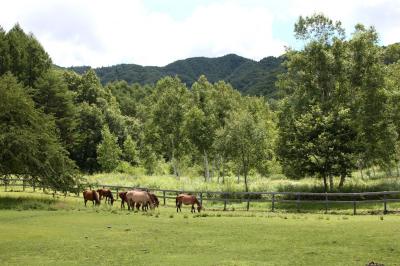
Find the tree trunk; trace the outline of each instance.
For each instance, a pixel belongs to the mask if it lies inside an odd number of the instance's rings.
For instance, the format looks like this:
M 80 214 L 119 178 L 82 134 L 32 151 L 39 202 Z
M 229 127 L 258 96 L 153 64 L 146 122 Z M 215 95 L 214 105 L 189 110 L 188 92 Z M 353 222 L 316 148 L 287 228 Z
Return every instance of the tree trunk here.
M 224 185 L 225 181 L 225 166 L 223 158 L 221 156 L 222 171 L 222 182 Z
M 204 167 L 205 171 L 204 174 L 205 182 L 208 182 L 209 180 L 209 172 L 208 159 L 206 150 L 204 150 L 204 163 L 205 169 Z
M 364 168 L 360 167 L 361 178 L 364 179 L 363 174 L 363 169 Z
M 376 178 L 376 176 L 375 167 L 373 165 L 372 167 L 374 178 Z
M 325 193 L 329 192 L 328 191 L 327 179 L 325 175 L 323 176 L 324 186 Z
M 397 161 L 396 163 L 397 177 L 399 177 L 400 175 L 399 166 Z
M 221 160 L 220 156 L 218 156 L 217 165 L 217 182 L 219 185 L 220 177 L 220 170 L 221 164 L 220 166 Z
M 244 170 L 244 176 L 245 190 L 246 192 L 250 191 L 248 189 L 247 176 L 247 172 L 248 171 Z
M 334 188 L 333 176 L 331 175 L 329 175 L 329 183 L 330 189 L 329 187 L 330 191 L 331 192 L 332 192 Z
M 339 190 L 341 190 L 343 187 L 345 181 L 346 175 L 343 175 L 342 173 L 340 180 L 339 186 Z
M 240 169 L 238 169 L 237 174 L 237 183 L 241 182 L 240 181 Z

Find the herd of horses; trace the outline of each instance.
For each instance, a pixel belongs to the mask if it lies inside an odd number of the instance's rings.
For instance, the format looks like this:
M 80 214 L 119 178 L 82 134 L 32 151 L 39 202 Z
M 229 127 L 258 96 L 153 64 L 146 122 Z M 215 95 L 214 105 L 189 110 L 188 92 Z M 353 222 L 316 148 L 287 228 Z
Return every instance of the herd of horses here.
M 121 200 L 121 209 L 125 207 L 125 203 L 127 204 L 128 210 L 134 210 L 135 208 L 139 211 L 141 206 L 143 212 L 148 210 L 148 208 L 153 209 L 159 206 L 159 200 L 155 194 L 144 190 L 135 189 L 130 191 L 120 192 L 119 191 L 118 195 Z M 99 189 L 97 190 L 87 190 L 83 192 L 83 196 L 85 205 L 86 207 L 87 201 L 92 201 L 92 205 L 100 205 L 102 199 L 104 198 L 106 203 L 113 205 L 115 200 L 112 193 L 109 189 Z M 193 206 L 197 205 L 197 211 L 200 212 L 203 208 L 201 204 L 194 195 L 186 194 L 179 194 L 176 198 L 176 204 L 177 212 L 182 210 L 181 209 L 182 204 L 187 205 L 191 205 L 191 213 L 196 212 L 196 208 Z

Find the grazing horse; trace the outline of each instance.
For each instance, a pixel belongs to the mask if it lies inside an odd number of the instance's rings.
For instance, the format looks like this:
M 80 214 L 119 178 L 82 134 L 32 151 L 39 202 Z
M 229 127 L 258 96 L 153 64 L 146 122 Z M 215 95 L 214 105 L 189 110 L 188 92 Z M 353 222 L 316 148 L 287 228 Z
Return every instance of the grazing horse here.
M 159 204 L 159 202 L 158 198 L 154 193 L 148 192 L 148 193 L 150 197 L 151 203 L 152 201 L 153 206 L 158 208 Z M 142 210 L 146 210 L 148 209 L 148 205 L 146 202 L 146 204 L 142 206 Z M 137 203 L 136 206 L 138 209 L 140 206 L 140 204 Z
M 83 192 L 84 202 L 86 207 L 86 204 L 88 200 L 92 201 L 93 205 L 96 204 L 96 205 L 100 205 L 100 201 L 97 192 L 94 190 L 87 190 Z
M 126 200 L 128 204 L 128 210 L 130 210 L 130 208 L 134 209 L 135 205 L 135 203 L 138 210 L 139 210 L 139 207 L 137 206 L 143 205 L 147 205 L 148 202 L 150 204 L 150 208 L 153 208 L 153 204 L 150 197 L 149 193 L 145 191 L 131 190 L 133 191 L 128 191 L 126 195 Z
M 121 210 L 123 206 L 124 209 L 125 207 L 125 201 L 128 205 L 128 209 L 129 208 L 129 204 L 126 198 L 127 193 L 126 191 L 124 192 L 120 192 L 118 193 L 119 197 L 121 200 Z
M 104 196 L 106 201 L 107 202 L 111 204 L 112 205 L 113 205 L 114 199 L 112 192 L 108 189 L 98 189 L 97 192 L 98 192 L 100 197 L 99 196 L 100 202 L 103 196 Z
M 199 213 L 203 207 L 194 195 L 184 194 L 179 194 L 176 198 L 176 202 L 177 212 L 182 210 L 181 209 L 182 204 L 188 205 L 192 205 L 191 210 L 192 214 L 194 212 L 196 212 L 194 205 L 195 204 L 197 205 L 197 209 Z

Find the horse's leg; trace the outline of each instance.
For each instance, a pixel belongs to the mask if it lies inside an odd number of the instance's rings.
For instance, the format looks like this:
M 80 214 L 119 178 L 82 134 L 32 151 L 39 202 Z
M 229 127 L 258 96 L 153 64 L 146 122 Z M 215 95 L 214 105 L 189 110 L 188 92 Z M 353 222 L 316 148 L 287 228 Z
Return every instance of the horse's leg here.
M 195 204 L 192 204 L 191 211 L 191 213 L 195 212 L 194 205 Z
M 87 201 L 88 200 L 84 199 L 85 206 L 86 208 Z

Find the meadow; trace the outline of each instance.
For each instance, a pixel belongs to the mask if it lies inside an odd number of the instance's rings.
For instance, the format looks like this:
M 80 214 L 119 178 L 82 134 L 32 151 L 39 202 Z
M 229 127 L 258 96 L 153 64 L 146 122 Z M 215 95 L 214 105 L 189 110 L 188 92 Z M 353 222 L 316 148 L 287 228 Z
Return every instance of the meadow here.
M 101 173 L 83 176 L 84 182 L 97 185 L 110 185 L 132 187 L 144 187 L 156 189 L 167 189 L 189 191 L 214 191 L 235 192 L 244 191 L 244 182 L 242 177 L 239 178 L 239 183 L 237 176 L 226 176 L 223 183 L 221 178 L 214 177 L 205 183 L 204 177 L 192 174 L 184 175 L 178 178 L 174 176 L 165 173 L 150 176 L 145 174 L 136 167 L 135 171 L 120 173 Z M 298 180 L 288 179 L 284 174 L 273 174 L 267 177 L 254 174 L 249 177 L 249 190 L 254 192 L 258 191 L 299 192 L 324 192 L 322 180 L 313 177 L 303 178 Z M 377 171 L 376 175 L 365 175 L 361 177 L 359 172 L 354 172 L 351 178 L 348 178 L 340 192 L 362 192 L 385 191 L 400 191 L 400 177 L 393 176 L 389 177 L 382 171 Z M 339 178 L 334 179 L 336 190 L 333 192 L 338 192 Z
M 386 215 L 361 215 L 357 216 L 338 214 L 332 215 L 276 212 L 205 211 L 199 214 L 191 214 L 188 206 L 177 214 L 174 208 L 161 206 L 157 209 L 148 213 L 120 210 L 118 203 L 112 207 L 103 204 L 97 207 L 84 207 L 81 198 L 52 196 L 41 193 L 0 192 L 0 260 L 2 265 L 47 265 L 56 263 L 62 265 L 122 265 L 130 263 L 137 265 L 177 265 L 181 264 L 202 265 L 363 265 L 372 261 L 393 265 L 399 264 L 400 243 L 397 239 L 400 233 L 400 216 L 396 214 Z

